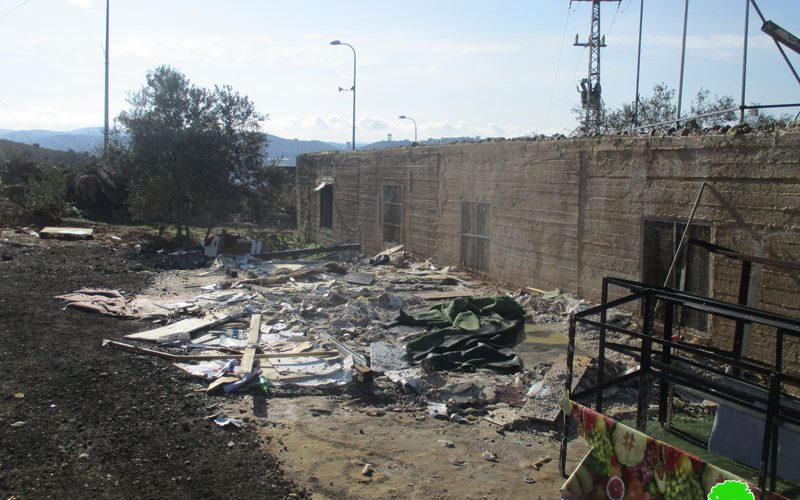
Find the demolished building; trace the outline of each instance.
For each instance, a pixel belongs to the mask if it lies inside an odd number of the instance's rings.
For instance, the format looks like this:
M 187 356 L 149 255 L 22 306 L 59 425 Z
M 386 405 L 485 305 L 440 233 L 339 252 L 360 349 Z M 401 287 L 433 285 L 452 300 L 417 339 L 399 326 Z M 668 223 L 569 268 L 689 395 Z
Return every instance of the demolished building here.
M 683 136 L 618 136 L 572 139 L 516 139 L 350 153 L 323 153 L 299 156 L 297 166 L 299 233 L 307 239 L 323 242 L 359 242 L 364 252 L 374 252 L 396 243 L 441 265 L 461 265 L 509 285 L 561 289 L 598 302 L 602 277 L 615 276 L 661 286 L 679 244 L 693 201 L 700 199 L 687 236 L 698 242 L 708 242 L 749 255 L 795 262 L 799 239 L 798 220 L 800 201 L 800 130 L 794 125 L 767 133 L 712 133 Z M 669 286 L 725 301 L 743 303 L 783 315 L 797 317 L 800 310 L 796 270 L 755 264 L 748 270 L 749 294 L 741 297 L 741 263 L 699 245 L 689 245 L 683 275 L 677 272 Z M 736 334 L 733 321 L 689 313 L 681 316 L 681 326 L 691 330 L 698 341 L 716 348 L 730 348 Z M 775 356 L 774 338 L 756 328 L 744 340 L 743 350 L 749 358 L 767 362 Z M 788 370 L 800 370 L 798 342 L 787 342 L 784 351 Z M 706 188 L 698 198 L 702 182 Z

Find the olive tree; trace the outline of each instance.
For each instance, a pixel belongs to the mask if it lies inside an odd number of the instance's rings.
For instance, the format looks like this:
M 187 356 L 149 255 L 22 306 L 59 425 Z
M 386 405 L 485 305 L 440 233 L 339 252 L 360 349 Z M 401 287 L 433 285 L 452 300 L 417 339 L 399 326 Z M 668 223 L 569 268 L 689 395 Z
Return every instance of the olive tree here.
M 128 187 L 129 208 L 135 219 L 159 225 L 162 229 L 171 224 L 175 226 L 177 239 L 189 237 L 189 225 L 199 225 L 210 228 L 240 210 L 248 196 L 258 196 L 260 184 L 264 182 L 265 135 L 260 131 L 260 124 L 267 116 L 258 113 L 249 98 L 241 95 L 228 86 L 218 86 L 208 89 L 193 85 L 183 73 L 168 66 L 161 66 L 148 73 L 144 87 L 128 96 L 129 108 L 118 115 L 112 151 L 123 168 Z

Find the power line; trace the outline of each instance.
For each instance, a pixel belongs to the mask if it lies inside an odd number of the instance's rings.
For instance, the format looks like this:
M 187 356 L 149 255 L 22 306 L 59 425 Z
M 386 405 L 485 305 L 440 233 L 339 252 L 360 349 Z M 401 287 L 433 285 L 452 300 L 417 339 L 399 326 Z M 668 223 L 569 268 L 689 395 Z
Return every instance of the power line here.
M 8 114 L 12 119 L 16 125 L 18 130 L 23 134 L 30 143 L 34 142 L 24 129 L 22 127 L 8 107 L 2 99 L 0 99 L 0 103 Z
M 0 14 L 0 20 L 1 20 L 8 16 L 23 6 L 31 1 L 32 0 L 25 0 L 19 4 L 11 9 L 2 14 Z
M 549 124 L 549 118 L 554 97 L 555 89 L 560 71 L 560 66 L 562 58 L 563 52 L 571 11 L 571 4 L 567 9 L 567 15 L 565 19 L 564 27 L 562 35 L 561 45 L 558 58 L 556 70 L 551 87 L 550 97 L 545 118 L 545 129 Z

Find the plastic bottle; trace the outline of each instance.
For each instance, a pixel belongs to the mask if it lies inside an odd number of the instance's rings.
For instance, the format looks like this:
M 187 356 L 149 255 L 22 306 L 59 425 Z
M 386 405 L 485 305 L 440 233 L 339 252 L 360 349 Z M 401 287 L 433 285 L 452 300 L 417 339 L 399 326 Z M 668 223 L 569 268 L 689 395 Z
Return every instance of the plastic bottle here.
M 269 384 L 268 380 L 265 376 L 261 375 L 260 377 L 259 375 L 259 385 L 265 394 L 265 395 L 269 395 Z

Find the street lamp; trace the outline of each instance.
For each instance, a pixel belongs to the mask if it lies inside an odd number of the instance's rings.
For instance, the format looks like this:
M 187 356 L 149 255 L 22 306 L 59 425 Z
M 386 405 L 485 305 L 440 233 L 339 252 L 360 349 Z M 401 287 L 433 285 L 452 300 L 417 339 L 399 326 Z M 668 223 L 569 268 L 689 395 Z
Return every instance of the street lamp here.
M 356 148 L 355 141 L 356 119 L 356 52 L 353 46 L 347 43 L 342 42 L 339 40 L 335 40 L 330 42 L 331 45 L 344 45 L 349 47 L 353 52 L 353 84 L 350 90 L 353 94 L 352 129 L 352 149 L 354 152 Z M 349 90 L 339 86 L 339 92 L 347 91 Z
M 417 140 L 417 124 L 415 120 L 411 117 L 405 115 L 401 115 L 397 118 L 402 119 L 406 119 L 411 120 L 414 124 L 414 141 L 415 145 L 418 141 Z

